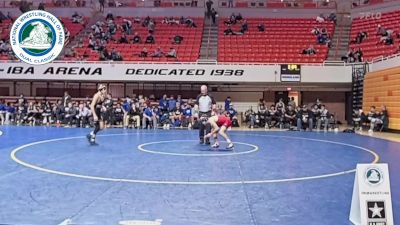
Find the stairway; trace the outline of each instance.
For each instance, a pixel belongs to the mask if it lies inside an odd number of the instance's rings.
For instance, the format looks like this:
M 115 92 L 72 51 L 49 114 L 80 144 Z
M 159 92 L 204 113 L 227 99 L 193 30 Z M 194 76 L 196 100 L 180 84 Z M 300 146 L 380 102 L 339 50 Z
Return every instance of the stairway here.
M 200 56 L 199 61 L 216 61 L 217 59 L 218 38 L 218 25 L 213 25 L 211 19 L 207 18 L 205 18 L 205 22 L 203 30 L 202 42 L 201 43 Z
M 350 37 L 351 26 L 336 26 L 335 31 L 333 35 L 332 44 L 328 54 L 328 60 L 333 61 L 337 61 L 341 60 L 341 57 L 347 53 L 349 47 Z

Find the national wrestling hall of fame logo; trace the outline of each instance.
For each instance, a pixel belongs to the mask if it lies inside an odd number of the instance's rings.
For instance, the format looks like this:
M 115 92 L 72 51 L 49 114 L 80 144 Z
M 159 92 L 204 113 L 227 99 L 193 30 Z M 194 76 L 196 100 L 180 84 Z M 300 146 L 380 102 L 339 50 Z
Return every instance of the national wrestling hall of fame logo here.
M 64 47 L 65 37 L 64 29 L 62 23 L 53 15 L 45 11 L 35 10 L 23 14 L 13 23 L 10 35 L 10 43 L 15 54 L 20 60 L 29 64 L 38 65 L 49 63 L 58 57 Z

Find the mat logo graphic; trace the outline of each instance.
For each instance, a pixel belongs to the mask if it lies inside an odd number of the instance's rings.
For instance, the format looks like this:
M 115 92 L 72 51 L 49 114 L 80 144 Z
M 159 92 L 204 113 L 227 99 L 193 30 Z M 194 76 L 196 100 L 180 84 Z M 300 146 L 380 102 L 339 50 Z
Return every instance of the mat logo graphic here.
M 368 168 L 365 173 L 365 179 L 367 184 L 373 185 L 375 186 L 381 184 L 383 181 L 383 174 L 378 168 L 374 167 L 370 168 Z
M 60 21 L 53 15 L 47 12 L 36 10 L 37 11 L 32 11 L 22 14 L 13 24 L 10 35 L 10 42 L 15 55 L 21 60 L 27 63 L 35 65 L 39 65 L 48 63 L 54 60 L 61 52 L 63 48 L 65 39 L 65 35 L 63 27 Z
M 367 201 L 368 221 L 368 225 L 386 225 L 386 219 L 385 206 L 385 202 L 383 201 Z

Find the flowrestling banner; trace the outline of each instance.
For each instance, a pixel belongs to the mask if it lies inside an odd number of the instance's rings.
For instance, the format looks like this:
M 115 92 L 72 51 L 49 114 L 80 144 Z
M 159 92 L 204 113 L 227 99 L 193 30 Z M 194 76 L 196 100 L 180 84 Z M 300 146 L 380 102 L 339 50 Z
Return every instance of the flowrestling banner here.
M 245 82 L 262 83 L 274 83 L 281 82 L 280 75 L 280 65 L 210 65 L 188 64 L 121 64 L 99 63 L 54 63 L 38 66 L 34 66 L 23 63 L 0 63 L 0 79 L 9 80 L 44 80 L 99 81 L 151 81 L 174 82 L 214 82 L 241 83 Z M 320 82 L 351 83 L 351 70 L 346 71 L 347 67 L 337 67 L 331 72 L 328 72 L 323 69 L 333 69 L 330 67 L 316 66 L 307 72 L 307 66 L 303 66 L 305 72 L 302 73 L 302 82 L 309 82 L 316 83 Z M 336 74 L 333 78 L 328 75 L 333 72 Z

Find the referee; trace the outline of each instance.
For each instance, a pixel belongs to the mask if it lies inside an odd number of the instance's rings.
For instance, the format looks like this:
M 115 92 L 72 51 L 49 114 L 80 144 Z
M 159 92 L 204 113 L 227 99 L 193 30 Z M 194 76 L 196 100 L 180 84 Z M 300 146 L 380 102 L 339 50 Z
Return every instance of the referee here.
M 208 146 L 210 143 L 210 141 L 208 137 L 205 141 L 204 136 L 207 134 L 211 132 L 211 126 L 207 121 L 209 117 L 210 119 L 212 112 L 212 110 L 216 108 L 215 107 L 216 103 L 213 97 L 208 94 L 207 86 L 202 84 L 201 89 L 201 93 L 197 98 L 195 104 L 195 108 L 198 109 L 198 117 L 200 121 L 199 136 L 200 140 L 200 144 L 204 144 L 205 142 Z

